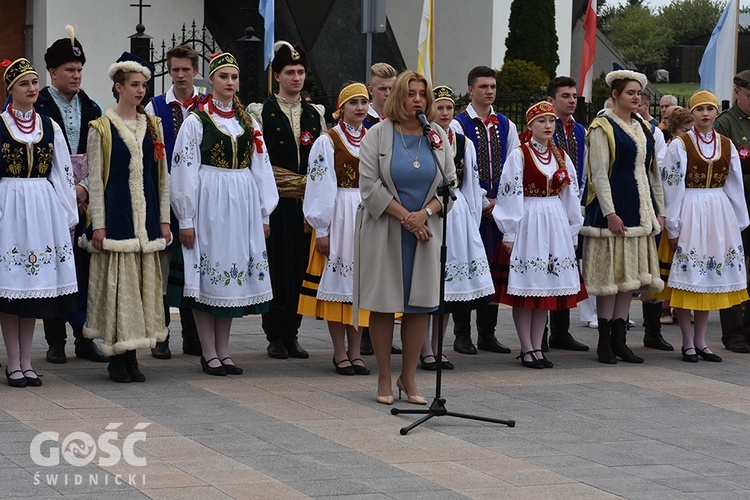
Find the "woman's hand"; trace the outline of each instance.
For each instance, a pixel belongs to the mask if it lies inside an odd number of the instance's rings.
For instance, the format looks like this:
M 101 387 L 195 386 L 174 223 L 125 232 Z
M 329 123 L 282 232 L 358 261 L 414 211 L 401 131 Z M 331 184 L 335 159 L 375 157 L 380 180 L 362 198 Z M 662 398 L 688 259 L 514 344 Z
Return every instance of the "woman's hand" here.
M 263 224 L 263 229 L 265 238 L 267 239 L 270 235 L 270 225 L 268 224 Z
M 492 219 L 493 218 L 492 213 L 496 202 L 496 198 L 486 198 L 489 202 L 487 205 L 482 208 L 482 216 L 488 219 Z
M 503 247 L 508 254 L 511 255 L 514 247 L 514 242 L 507 242 L 503 241 L 502 243 Z
M 330 244 L 330 240 L 329 236 L 325 236 L 316 238 L 316 250 L 327 257 L 329 256 L 330 249 L 329 244 Z
M 179 229 L 179 237 L 180 243 L 188 249 L 192 249 L 194 245 L 195 237 L 195 228 L 188 228 L 186 229 Z
M 676 250 L 676 249 L 678 245 L 678 237 L 674 237 L 676 238 L 671 238 L 669 239 L 669 243 L 672 249 L 672 250 Z
M 160 223 L 161 234 L 162 236 L 166 241 L 168 245 L 171 243 L 172 237 L 171 231 L 169 223 Z
M 103 245 L 103 241 L 106 237 L 106 229 L 102 228 L 103 229 L 94 229 L 92 239 L 92 244 L 97 251 L 104 252 Z
M 417 230 L 425 226 L 428 216 L 426 211 L 423 209 L 417 212 L 410 212 L 405 216 L 401 220 L 402 225 L 408 230 L 413 233 Z
M 608 214 L 606 217 L 608 224 L 608 228 L 611 232 L 615 234 L 620 235 L 624 234 L 627 230 L 621 218 L 615 213 Z

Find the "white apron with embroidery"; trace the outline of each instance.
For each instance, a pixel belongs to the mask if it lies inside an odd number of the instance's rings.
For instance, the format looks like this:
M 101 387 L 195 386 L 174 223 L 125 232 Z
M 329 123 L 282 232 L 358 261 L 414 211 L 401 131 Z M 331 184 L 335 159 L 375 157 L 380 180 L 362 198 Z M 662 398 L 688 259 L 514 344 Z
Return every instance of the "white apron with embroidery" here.
M 0 297 L 11 299 L 49 298 L 76 293 L 77 285 L 70 228 L 77 224 L 78 216 L 71 164 L 66 143 L 61 129 L 53 121 L 54 139 L 50 175 L 45 178 L 12 178 L 4 177 L 0 179 Z M 35 130 L 26 135 L 19 130 L 7 110 L 2 113 L 3 126 L 8 128 L 13 136 L 21 143 L 31 143 L 39 140 L 42 134 L 41 119 L 37 118 Z
M 272 297 L 263 224 L 267 224 L 270 216 L 279 199 L 266 146 L 262 142 L 262 153 L 254 149 L 250 168 L 234 169 L 219 168 L 202 164 L 200 146 L 203 135 L 203 128 L 199 118 L 191 114 L 183 123 L 176 141 L 170 181 L 173 209 L 182 228 L 195 227 L 195 244 L 191 250 L 183 246 L 184 264 L 184 296 L 193 298 L 200 303 L 217 307 L 238 307 L 259 304 L 270 301 Z M 236 118 L 227 118 L 211 115 L 220 130 L 236 138 L 243 130 Z M 218 107 L 223 108 L 217 100 L 213 102 Z M 258 124 L 254 122 L 255 130 L 260 130 Z

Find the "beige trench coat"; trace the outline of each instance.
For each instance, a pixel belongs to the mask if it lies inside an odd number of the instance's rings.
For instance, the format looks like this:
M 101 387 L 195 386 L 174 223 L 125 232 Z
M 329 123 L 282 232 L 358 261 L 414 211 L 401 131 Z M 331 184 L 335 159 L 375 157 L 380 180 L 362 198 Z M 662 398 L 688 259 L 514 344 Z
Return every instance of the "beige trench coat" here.
M 362 201 L 357 212 L 355 238 L 354 307 L 377 312 L 404 312 L 404 301 L 401 253 L 402 224 L 398 219 L 386 213 L 385 209 L 394 198 L 400 203 L 397 191 L 391 176 L 394 125 L 392 121 L 386 120 L 371 128 L 362 140 L 360 152 L 360 178 L 359 185 Z M 435 212 L 427 222 L 434 236 L 428 242 L 418 242 L 415 256 L 409 305 L 421 307 L 436 307 L 439 303 L 439 288 L 441 276 L 439 259 L 442 236 L 442 221 L 439 214 L 450 210 L 452 202 L 440 212 Z M 433 123 L 432 127 L 442 138 L 442 147 L 436 151 L 449 179 L 455 181 L 455 166 L 445 133 L 439 125 Z M 442 177 L 437 170 L 427 196 L 422 204 L 422 208 L 435 196 Z

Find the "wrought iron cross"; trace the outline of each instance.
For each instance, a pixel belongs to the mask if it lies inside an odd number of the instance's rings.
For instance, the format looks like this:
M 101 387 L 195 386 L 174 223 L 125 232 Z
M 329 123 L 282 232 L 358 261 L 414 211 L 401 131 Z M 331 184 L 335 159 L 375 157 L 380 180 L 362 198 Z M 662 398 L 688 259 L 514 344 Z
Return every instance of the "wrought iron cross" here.
M 140 4 L 130 4 L 131 7 L 138 7 L 139 9 L 139 24 L 143 24 L 142 19 L 142 9 L 145 8 L 151 7 L 151 5 L 145 4 L 143 4 L 143 0 L 138 0 Z

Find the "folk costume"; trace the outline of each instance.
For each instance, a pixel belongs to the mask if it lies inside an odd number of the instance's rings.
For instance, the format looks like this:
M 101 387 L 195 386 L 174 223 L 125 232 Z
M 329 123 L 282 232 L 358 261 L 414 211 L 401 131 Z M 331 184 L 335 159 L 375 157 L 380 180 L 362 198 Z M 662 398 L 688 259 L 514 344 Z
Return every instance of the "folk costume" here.
M 584 196 L 585 218 L 581 233 L 584 237 L 583 272 L 588 292 L 594 295 L 608 295 L 645 288 L 658 292 L 665 285 L 660 278 L 654 236 L 661 231 L 657 217 L 664 214 L 663 195 L 658 167 L 654 154 L 654 143 L 646 137 L 643 127 L 648 125 L 635 117 L 629 126 L 609 109 L 602 116 L 595 119 L 590 126 L 588 136 L 588 181 Z M 605 214 L 617 213 L 627 229 L 624 235 L 616 235 L 609 231 Z
M 482 193 L 479 182 L 479 173 L 474 144 L 463 135 L 449 129 L 446 133 L 452 154 L 456 173 L 456 197 L 451 210 L 448 214 L 446 239 L 447 249 L 444 296 L 446 313 L 465 312 L 488 303 L 489 297 L 494 291 L 487 258 L 479 231 L 479 226 L 481 221 Z M 446 86 L 436 86 L 433 90 L 436 102 L 442 99 L 454 101 L 453 90 Z
M 191 308 L 218 317 L 238 317 L 267 311 L 272 292 L 263 224 L 267 224 L 279 200 L 265 143 L 256 122 L 250 130 L 236 114 L 243 112 L 232 104 L 226 106 L 209 95 L 206 103 L 190 114 L 181 127 L 175 144 L 170 183 L 172 192 L 172 207 L 179 221 L 180 229 L 195 228 L 195 242 L 192 248 L 183 247 L 185 281 L 183 294 Z M 236 62 L 231 54 L 223 54 L 212 60 L 212 73 L 222 67 L 221 56 L 227 60 L 226 64 L 236 68 Z
M 117 381 L 131 381 L 118 379 L 117 374 L 129 373 L 133 381 L 145 380 L 138 370 L 134 349 L 152 348 L 157 341 L 163 341 L 167 335 L 161 298 L 161 272 L 158 253 L 169 243 L 161 235 L 161 223 L 169 223 L 169 189 L 166 162 L 164 158 L 160 119 L 139 113 L 135 121 L 124 121 L 113 109 L 108 109 L 102 117 L 90 123 L 87 152 L 89 169 L 90 193 L 89 209 L 91 224 L 78 243 L 92 253 L 89 282 L 88 313 L 84 334 L 87 338 L 100 338 L 104 340 L 102 350 L 110 356 L 110 376 Z M 110 79 L 121 71 L 141 73 L 148 79 L 152 73 L 146 62 L 126 52 L 109 69 Z M 100 253 L 92 244 L 93 230 L 106 229 L 102 246 L 105 251 Z M 156 141 L 149 132 L 148 120 L 156 134 Z M 122 371 L 127 364 L 127 372 Z
M 74 182 L 88 192 L 88 169 L 86 163 L 86 151 L 88 135 L 88 124 L 102 115 L 102 109 L 83 90 L 79 90 L 70 100 L 53 86 L 46 86 L 40 90 L 38 98 L 34 106 L 38 113 L 49 116 L 61 127 L 73 164 L 73 172 Z M 83 336 L 83 325 L 85 324 L 90 254 L 78 245 L 74 245 L 74 255 L 78 284 L 77 301 L 78 309 L 66 318 L 49 318 L 44 320 L 44 332 L 49 348 L 46 357 L 48 362 L 65 363 L 66 321 L 70 322 L 75 340 L 76 357 L 102 362 L 107 361 L 107 357 L 101 353 L 95 343 Z M 69 37 L 58 39 L 45 51 L 45 61 L 47 69 L 58 68 L 69 62 L 78 62 L 84 65 L 86 60 L 82 45 L 75 36 L 73 26 L 66 26 Z M 74 241 L 82 235 L 86 227 L 86 214 L 80 214 L 79 222 L 75 229 Z
M 494 273 L 497 293 L 492 297 L 495 301 L 516 307 L 551 310 L 570 309 L 586 296 L 580 285 L 580 275 L 574 248 L 578 241 L 578 233 L 583 222 L 578 195 L 576 169 L 569 156 L 553 143 L 541 144 L 532 139 L 514 150 L 509 156 L 502 173 L 498 199 L 493 212 L 493 219 L 502 233 L 504 241 L 515 243 L 510 255 L 501 247 L 496 253 L 493 268 L 500 269 L 500 274 Z M 529 109 L 526 116 L 529 122 L 541 116 L 554 116 L 554 110 L 549 103 L 541 102 Z
M 451 125 L 454 131 L 464 136 L 473 143 L 476 152 L 480 187 L 486 198 L 497 198 L 501 174 L 508 155 L 520 145 L 516 125 L 502 114 L 493 112 L 486 120 L 481 119 L 471 103 L 465 110 L 457 115 Z M 498 311 L 497 305 L 491 304 L 476 308 L 476 321 L 479 337 L 478 345 L 480 349 L 496 352 L 509 353 L 510 349 L 498 342 L 495 336 Z M 471 313 L 453 313 L 455 341 L 453 349 L 466 354 L 476 354 L 476 348 L 471 341 Z M 492 261 L 493 255 L 501 241 L 501 235 L 495 223 L 486 217 L 481 217 L 479 229 L 488 262 Z
M 384 119 L 385 118 L 381 118 L 371 105 L 368 110 L 367 114 L 363 121 L 363 125 L 367 130 Z
M 360 143 L 367 130 L 362 126 L 356 130 L 341 119 L 336 127 L 323 133 L 314 143 L 310 154 L 311 162 L 308 171 L 303 210 L 307 221 L 314 231 L 311 241 L 309 261 L 298 309 L 299 314 L 322 318 L 327 321 L 353 325 L 352 304 L 353 297 L 354 237 L 356 212 L 361 200 L 359 189 L 359 155 Z M 363 84 L 355 83 L 344 88 L 339 97 L 340 107 L 348 100 L 358 97 L 368 98 L 368 92 Z M 327 257 L 316 250 L 315 238 L 329 236 L 330 253 Z M 369 322 L 369 312 L 360 310 L 358 326 L 367 326 Z
M 750 224 L 743 191 L 742 174 L 739 155 L 729 139 L 713 131 L 706 136 L 694 129 L 672 140 L 662 174 L 666 211 L 665 226 L 670 239 L 678 238 L 669 273 L 668 284 L 671 291 L 670 306 L 684 309 L 704 311 L 728 308 L 748 300 L 746 273 L 741 231 Z
M 272 95 L 262 104 L 249 104 L 248 111 L 262 123 L 264 135 L 280 198 L 279 203 L 270 220 L 271 234 L 267 242 L 269 265 L 274 298 L 267 313 L 263 314 L 262 325 L 269 344 L 270 357 L 285 358 L 289 356 L 307 358 L 308 354 L 296 341 L 302 317 L 298 312 L 298 303 L 309 255 L 310 235 L 305 228 L 302 201 L 312 145 L 325 129 L 324 110 L 323 106 L 311 104 L 301 97 L 295 102 L 290 102 L 278 95 Z M 278 42 L 273 46 L 276 52 L 272 64 L 274 73 L 281 73 L 286 65 L 300 65 L 308 69 L 307 56 L 301 47 L 291 45 L 286 42 Z
M 78 215 L 71 163 L 64 135 L 60 127 L 47 116 L 40 115 L 33 109 L 25 113 L 13 109 L 12 102 L 0 117 L 0 312 L 25 318 L 52 318 L 63 317 L 76 309 L 77 284 L 70 229 L 77 225 Z M 8 89 L 22 76 L 37 73 L 27 59 L 18 59 L 6 67 L 4 78 Z

